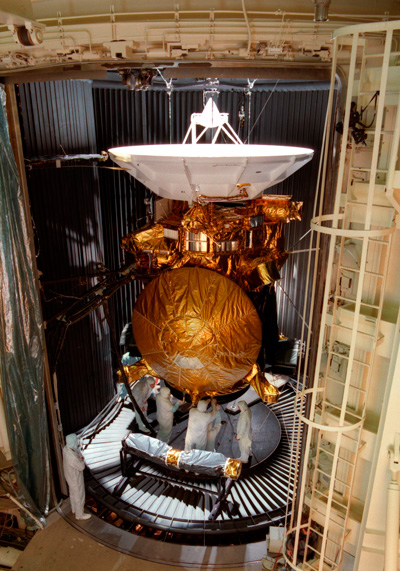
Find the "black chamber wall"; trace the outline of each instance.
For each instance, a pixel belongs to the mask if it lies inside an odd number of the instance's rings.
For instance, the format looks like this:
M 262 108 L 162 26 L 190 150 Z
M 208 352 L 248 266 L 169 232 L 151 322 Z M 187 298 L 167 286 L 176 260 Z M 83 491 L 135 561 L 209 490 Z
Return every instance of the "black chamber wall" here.
M 110 270 L 117 269 L 124 261 L 124 253 L 119 246 L 120 238 L 144 224 L 146 213 L 144 201 L 151 193 L 126 173 L 112 168 L 112 163 L 60 166 L 52 161 L 29 167 L 34 158 L 68 154 L 99 153 L 115 146 L 181 142 L 189 125 L 191 113 L 202 111 L 204 98 L 202 89 L 197 86 L 176 86 L 169 99 L 166 90 L 159 87 L 145 91 L 131 91 L 115 82 L 74 81 L 25 83 L 17 86 L 32 216 L 35 234 L 38 266 L 41 273 L 44 315 L 46 320 L 97 282 L 90 275 L 99 271 L 99 263 Z M 285 229 L 287 249 L 307 250 L 309 236 L 297 242 L 308 230 L 312 212 L 329 85 L 323 83 L 274 83 L 255 86 L 250 97 L 245 93 L 246 83 L 221 87 L 217 100 L 221 112 L 229 112 L 231 124 L 243 140 L 252 143 L 277 144 L 308 147 L 315 150 L 314 159 L 289 179 L 270 189 L 268 193 L 289 194 L 296 200 L 304 202 L 302 222 L 289 223 Z M 114 393 L 111 337 L 102 308 L 69 327 L 57 366 L 58 395 L 64 434 L 75 431 L 87 424 L 104 406 Z M 299 337 L 301 332 L 301 315 L 305 294 L 306 253 L 301 253 L 290 256 L 282 270 L 277 292 L 279 325 L 281 332 L 290 337 Z M 130 321 L 134 303 L 142 288 L 142 283 L 134 282 L 118 291 L 108 303 L 118 338 L 124 324 Z

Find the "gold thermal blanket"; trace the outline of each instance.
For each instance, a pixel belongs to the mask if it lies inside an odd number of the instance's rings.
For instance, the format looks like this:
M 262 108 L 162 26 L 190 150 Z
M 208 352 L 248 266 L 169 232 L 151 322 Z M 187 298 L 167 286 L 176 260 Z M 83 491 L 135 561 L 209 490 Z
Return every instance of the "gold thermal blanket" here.
M 139 296 L 134 308 L 132 322 L 135 339 L 144 360 L 158 375 L 181 392 L 188 393 L 195 402 L 201 397 L 226 394 L 246 385 L 245 377 L 252 370 L 258 356 L 261 344 L 261 322 L 251 301 L 242 289 L 231 280 L 216 272 L 201 268 L 183 268 L 166 271 L 149 283 Z
M 219 272 L 234 281 L 246 291 L 257 291 L 279 279 L 279 271 L 288 257 L 284 247 L 284 225 L 293 220 L 301 220 L 302 203 L 292 201 L 290 196 L 265 195 L 261 198 L 252 200 L 241 206 L 220 206 L 212 203 L 206 204 L 196 203 L 189 208 L 186 203 L 173 202 L 171 212 L 156 222 L 123 237 L 121 244 L 124 249 L 136 256 L 137 271 L 153 276 L 169 268 L 196 267 L 206 268 Z

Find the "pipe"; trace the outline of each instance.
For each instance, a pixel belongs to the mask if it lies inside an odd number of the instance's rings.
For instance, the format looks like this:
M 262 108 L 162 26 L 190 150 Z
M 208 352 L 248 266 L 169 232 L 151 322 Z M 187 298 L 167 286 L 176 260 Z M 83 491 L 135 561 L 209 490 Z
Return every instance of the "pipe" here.
M 388 486 L 387 495 L 387 506 L 386 523 L 384 565 L 384 571 L 398 571 L 398 553 L 399 531 L 400 501 L 400 488 L 395 473 L 392 471 L 392 478 Z
M 332 0 L 314 0 L 314 6 L 315 10 L 314 17 L 314 22 L 324 22 L 328 21 L 329 18 L 328 13 L 330 2 Z
M 249 57 L 251 53 L 251 40 L 252 42 L 251 30 L 245 5 L 245 0 L 242 0 L 242 9 L 247 29 L 248 33 L 248 40 L 247 53 Z
M 26 508 L 13 496 L 11 494 L 7 493 L 7 497 L 12 501 L 21 509 L 27 513 L 37 525 L 39 528 L 43 530 L 44 528 L 43 524 Z
M 270 17 L 300 17 L 309 18 L 311 11 L 300 12 L 276 10 L 275 11 L 247 10 L 246 13 L 256 19 Z M 175 12 L 171 10 L 165 11 L 124 12 L 115 12 L 113 17 L 129 17 L 136 21 L 140 18 L 158 16 L 163 19 L 169 16 L 173 18 L 175 16 Z M 388 14 L 356 14 L 332 13 L 331 18 L 356 19 L 370 19 L 374 21 L 382 20 L 383 18 L 398 19 L 400 15 L 396 14 L 386 15 Z M 212 9 L 213 15 L 223 17 L 227 15 L 239 17 L 243 15 L 243 10 L 218 10 Z M 180 10 L 180 15 L 189 16 L 200 14 L 209 19 L 211 10 L 207 9 L 205 10 Z M 88 16 L 98 23 L 109 22 L 110 13 L 101 13 Z M 69 20 L 74 21 L 83 20 L 87 23 L 88 15 L 86 14 L 78 15 L 62 16 L 63 23 Z M 36 21 L 43 24 L 54 21 L 58 18 L 54 17 L 38 18 Z M 323 0 L 314 0 L 322 4 Z

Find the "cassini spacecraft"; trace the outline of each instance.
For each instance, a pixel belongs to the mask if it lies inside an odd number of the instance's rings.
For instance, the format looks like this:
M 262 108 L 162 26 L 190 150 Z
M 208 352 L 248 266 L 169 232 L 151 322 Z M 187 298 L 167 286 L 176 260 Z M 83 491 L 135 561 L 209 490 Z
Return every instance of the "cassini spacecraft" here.
M 300 219 L 302 204 L 291 200 L 290 196 L 262 194 L 266 189 L 282 181 L 312 159 L 313 151 L 307 148 L 243 144 L 229 124 L 227 113 L 220 113 L 211 98 L 201 114 L 192 114 L 190 127 L 182 144 L 137 146 L 109 149 L 111 158 L 157 195 L 154 222 L 124 237 L 121 246 L 134 255 L 138 274 L 153 277 L 137 299 L 132 316 L 132 329 L 142 360 L 126 369 L 130 382 L 148 373 L 166 380 L 169 386 L 196 402 L 203 397 L 227 395 L 251 384 L 265 402 L 276 402 L 279 392 L 265 378 L 257 361 L 269 324 L 263 322 L 263 312 L 252 303 L 259 293 L 272 287 L 288 255 L 284 248 L 284 224 Z M 209 129 L 212 133 L 212 143 L 198 143 Z M 221 134 L 233 144 L 217 144 Z

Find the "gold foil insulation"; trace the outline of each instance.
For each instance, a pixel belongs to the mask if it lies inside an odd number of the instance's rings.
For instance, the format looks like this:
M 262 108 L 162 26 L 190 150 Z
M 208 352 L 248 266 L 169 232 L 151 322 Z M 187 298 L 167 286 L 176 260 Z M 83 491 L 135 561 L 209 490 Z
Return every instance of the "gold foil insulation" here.
M 182 452 L 182 450 L 175 449 L 171 448 L 168 452 L 165 461 L 166 465 L 172 466 L 179 467 L 179 459 Z
M 270 383 L 268 381 L 262 373 L 259 366 L 256 362 L 253 366 L 251 371 L 246 375 L 246 379 L 249 384 L 253 387 L 256 392 L 260 397 L 264 403 L 276 403 L 278 400 L 280 394 L 279 390 Z
M 261 323 L 253 304 L 243 290 L 233 282 L 218 273 L 198 268 L 183 268 L 165 272 L 149 283 L 139 296 L 133 311 L 132 324 L 136 342 L 145 362 L 155 371 L 157 377 L 162 378 L 179 391 L 190 394 L 193 402 L 197 402 L 201 397 L 227 394 L 247 384 L 243 379 L 252 370 L 258 356 L 261 345 Z
M 227 458 L 223 470 L 223 476 L 235 480 L 237 480 L 240 476 L 242 468 L 242 462 L 238 459 L 231 458 Z M 179 469 L 180 458 L 182 454 L 188 454 L 181 450 L 171 448 L 167 453 L 165 460 L 165 464 L 168 466 L 173 466 Z
M 133 383 L 140 379 L 146 375 L 150 375 L 154 377 L 158 377 L 154 370 L 149 366 L 145 359 L 142 359 L 133 365 L 128 366 L 124 366 L 124 371 L 128 379 L 129 383 Z M 119 382 L 123 382 L 122 374 L 119 369 L 117 372 L 117 377 Z
M 166 201 L 167 211 L 156 223 L 128 235 L 122 239 L 121 247 L 135 255 L 138 270 L 153 276 L 165 269 L 192 266 L 211 269 L 227 276 L 247 291 L 256 291 L 279 278 L 279 271 L 288 255 L 284 248 L 284 225 L 290 221 L 301 219 L 302 203 L 292 201 L 289 196 L 265 195 L 261 198 L 249 201 L 245 205 L 229 206 L 222 206 L 212 203 L 204 204 L 196 203 L 190 208 L 184 203 L 176 201 Z
M 238 459 L 228 458 L 225 465 L 224 470 L 224 475 L 226 478 L 230 478 L 234 480 L 238 479 L 241 473 L 242 467 L 242 462 Z

